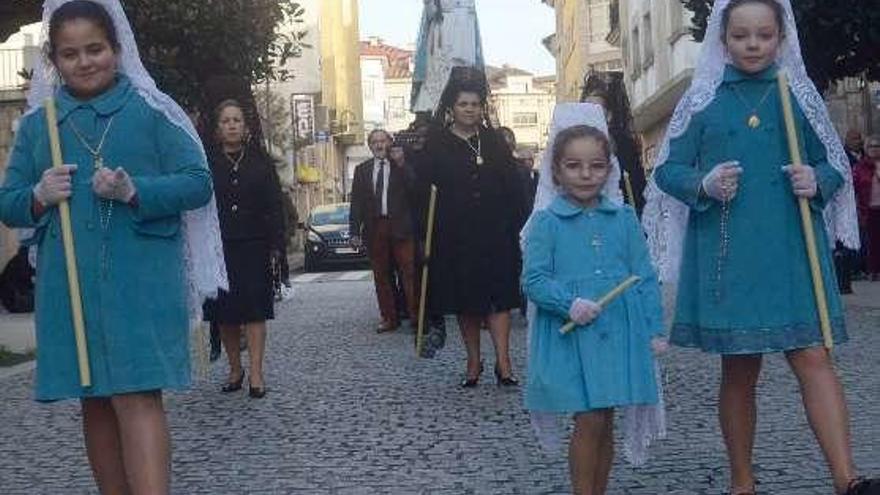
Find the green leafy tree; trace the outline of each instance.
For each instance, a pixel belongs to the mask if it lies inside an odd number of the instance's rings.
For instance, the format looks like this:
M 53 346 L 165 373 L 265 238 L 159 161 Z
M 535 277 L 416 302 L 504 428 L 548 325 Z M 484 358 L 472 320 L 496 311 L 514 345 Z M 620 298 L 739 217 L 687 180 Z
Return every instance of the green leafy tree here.
M 820 90 L 826 89 L 832 82 L 848 77 L 865 75 L 869 80 L 880 81 L 880 0 L 793 0 L 792 4 L 799 31 L 800 43 L 808 73 Z M 694 14 L 692 18 L 694 39 L 702 41 L 714 0 L 680 0 Z
M 255 101 L 256 107 L 269 149 L 277 156 L 286 156 L 293 146 L 293 126 L 289 99 L 278 93 L 270 91 L 258 86 L 255 90 Z
M 302 41 L 307 32 L 298 28 L 302 23 L 303 8 L 300 3 L 286 0 L 127 0 L 124 6 L 132 24 L 143 61 L 161 88 L 183 105 L 207 115 L 219 100 L 234 96 L 253 105 L 252 86 L 266 80 L 285 80 L 292 76 L 284 67 L 287 60 L 300 55 L 307 45 Z M 283 26 L 293 26 L 293 30 L 285 30 Z
M 16 32 L 21 26 L 40 21 L 42 9 L 42 0 L 4 0 L 0 2 L 0 42 L 5 41 L 8 37 Z
M 286 61 L 301 54 L 302 50 L 310 48 L 303 40 L 306 34 L 302 27 L 303 6 L 297 1 L 284 0 L 124 0 L 123 4 L 132 24 L 142 60 L 160 88 L 184 106 L 204 116 L 209 116 L 212 108 L 219 100 L 231 97 L 239 98 L 251 111 L 253 128 L 259 130 L 260 124 L 254 111 L 253 86 L 267 79 L 284 80 L 293 76 L 284 67 Z M 0 0 L 0 42 L 24 25 L 40 21 L 43 0 Z

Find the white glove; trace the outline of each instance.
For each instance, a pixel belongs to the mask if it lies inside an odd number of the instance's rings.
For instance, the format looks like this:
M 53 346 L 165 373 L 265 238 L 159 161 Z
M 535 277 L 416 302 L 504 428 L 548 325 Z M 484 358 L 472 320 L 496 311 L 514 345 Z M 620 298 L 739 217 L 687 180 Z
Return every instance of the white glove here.
M 664 338 L 660 337 L 654 337 L 651 341 L 651 347 L 654 355 L 659 356 L 666 353 L 669 349 L 669 345 L 668 341 Z
M 782 168 L 788 175 L 790 179 L 793 191 L 796 196 L 811 199 L 817 195 L 818 187 L 814 167 L 806 166 L 798 166 L 790 164 Z
M 708 196 L 719 201 L 728 201 L 734 198 L 738 188 L 739 178 L 742 173 L 742 169 L 739 165 L 739 161 L 729 161 L 717 165 L 703 178 L 702 183 L 703 189 Z
M 69 198 L 72 193 L 72 173 L 77 169 L 77 165 L 73 164 L 66 164 L 59 167 L 51 167 L 43 172 L 41 179 L 33 189 L 33 194 L 36 200 L 44 207 L 54 206 Z
M 135 188 L 131 178 L 123 168 L 120 167 L 115 170 L 103 168 L 98 169 L 93 176 L 92 183 L 94 193 L 98 196 L 105 199 L 118 201 L 125 203 L 129 203 L 135 194 Z
M 596 302 L 587 299 L 576 298 L 571 305 L 569 312 L 569 319 L 578 325 L 585 325 L 590 323 L 598 317 L 602 309 Z

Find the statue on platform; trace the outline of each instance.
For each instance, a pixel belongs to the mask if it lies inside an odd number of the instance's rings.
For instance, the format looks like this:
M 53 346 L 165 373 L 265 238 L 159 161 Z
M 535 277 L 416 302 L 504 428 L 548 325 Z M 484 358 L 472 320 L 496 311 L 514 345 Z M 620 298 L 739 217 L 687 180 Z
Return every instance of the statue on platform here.
M 424 0 L 424 6 L 416 51 L 411 104 L 411 110 L 416 113 L 425 112 L 433 113 L 438 105 L 442 91 L 446 85 L 453 67 L 458 66 L 475 67 L 482 71 L 485 67 L 482 51 L 481 41 L 474 0 Z

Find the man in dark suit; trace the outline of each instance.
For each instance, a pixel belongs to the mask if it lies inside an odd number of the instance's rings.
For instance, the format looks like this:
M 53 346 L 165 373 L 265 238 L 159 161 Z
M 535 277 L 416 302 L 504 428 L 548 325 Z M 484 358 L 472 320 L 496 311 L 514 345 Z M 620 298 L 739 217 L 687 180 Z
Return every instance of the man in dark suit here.
M 411 317 L 417 314 L 417 305 L 415 291 L 415 248 L 411 198 L 414 176 L 402 156 L 391 157 L 389 153 L 392 142 L 391 137 L 385 130 L 374 130 L 369 134 L 368 142 L 373 158 L 362 163 L 356 167 L 352 184 L 350 213 L 350 231 L 352 244 L 358 246 L 365 243 L 373 272 L 378 303 L 382 320 L 376 331 L 380 333 L 395 330 L 399 327 L 390 274 L 392 257 L 398 268 Z

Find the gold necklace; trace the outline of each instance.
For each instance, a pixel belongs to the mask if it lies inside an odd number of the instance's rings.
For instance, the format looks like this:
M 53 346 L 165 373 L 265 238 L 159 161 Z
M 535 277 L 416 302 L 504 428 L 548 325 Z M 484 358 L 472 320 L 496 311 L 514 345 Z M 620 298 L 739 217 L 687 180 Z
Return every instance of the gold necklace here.
M 93 159 L 94 170 L 98 170 L 104 167 L 102 152 L 108 134 L 116 115 L 114 114 L 109 120 L 96 147 L 91 146 L 73 122 L 72 118 L 67 121 L 76 138 L 91 155 Z M 113 214 L 114 201 L 109 199 L 99 198 L 96 197 L 98 204 L 99 225 L 106 238 Z M 109 263 L 108 244 L 106 239 L 102 241 L 99 255 L 100 273 L 101 277 L 106 277 L 109 270 Z
M 76 137 L 92 156 L 95 170 L 99 169 L 103 167 L 103 159 L 101 153 L 107 136 L 115 118 L 114 114 L 109 120 L 102 134 L 98 144 L 95 148 L 92 147 L 75 125 L 71 118 L 67 121 Z
M 759 128 L 761 121 L 758 115 L 758 110 L 766 100 L 774 88 L 774 85 L 770 84 L 762 97 L 756 106 L 752 107 L 749 113 L 750 115 L 747 120 L 747 126 L 753 129 Z M 746 108 L 750 108 L 749 102 L 747 100 L 740 92 L 735 85 L 731 85 L 732 90 L 739 100 L 743 103 Z
M 110 129 L 115 118 L 115 114 L 109 119 L 107 124 L 96 147 L 91 146 L 73 122 L 72 118 L 67 121 L 76 138 L 91 155 L 93 159 L 94 170 L 98 170 L 104 167 L 102 152 L 103 148 Z M 99 202 L 99 222 L 103 232 L 107 232 L 113 213 L 113 200 L 101 199 Z

